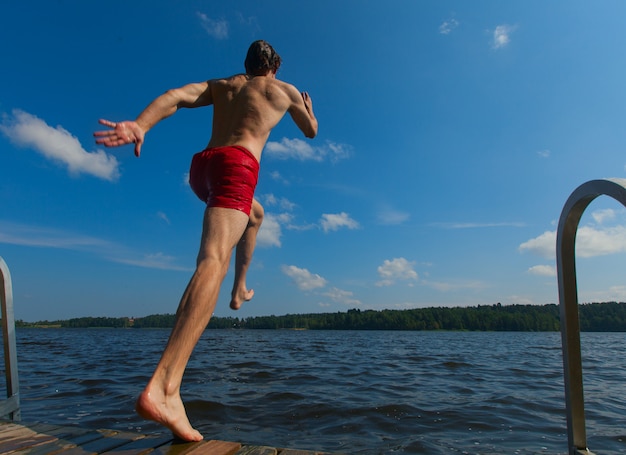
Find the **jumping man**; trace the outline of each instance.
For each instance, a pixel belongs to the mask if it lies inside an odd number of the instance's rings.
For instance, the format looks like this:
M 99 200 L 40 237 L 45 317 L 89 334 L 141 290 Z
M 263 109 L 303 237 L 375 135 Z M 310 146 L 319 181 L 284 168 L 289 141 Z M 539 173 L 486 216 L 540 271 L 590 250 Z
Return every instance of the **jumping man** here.
M 287 112 L 306 137 L 313 138 L 317 134 L 318 124 L 313 112 L 312 101 L 308 93 L 299 91 L 292 85 L 275 78 L 282 60 L 269 43 L 259 40 L 250 45 L 245 62 L 246 73 L 187 85 L 167 91 L 149 104 L 134 121 L 114 122 L 103 120 L 98 121 L 111 129 L 94 133 L 96 143 L 111 147 L 135 143 L 134 154 L 139 157 L 146 133 L 158 122 L 172 115 L 180 108 L 194 108 L 213 105 L 214 111 L 211 138 L 206 149 L 193 157 L 190 172 L 190 184 L 193 190 L 206 205 L 200 246 L 195 271 L 183 295 L 177 310 L 175 324 L 163 354 L 150 380 L 136 402 L 136 410 L 142 417 L 155 421 L 171 430 L 175 436 L 188 441 L 200 441 L 204 437 L 190 425 L 180 394 L 180 388 L 184 371 L 193 350 L 213 314 L 221 286 L 229 267 L 232 250 L 236 247 L 235 276 L 230 305 L 235 310 L 255 294 L 246 287 L 246 273 L 251 261 L 258 233 L 264 214 L 262 206 L 253 196 L 257 181 L 261 154 L 271 131 Z

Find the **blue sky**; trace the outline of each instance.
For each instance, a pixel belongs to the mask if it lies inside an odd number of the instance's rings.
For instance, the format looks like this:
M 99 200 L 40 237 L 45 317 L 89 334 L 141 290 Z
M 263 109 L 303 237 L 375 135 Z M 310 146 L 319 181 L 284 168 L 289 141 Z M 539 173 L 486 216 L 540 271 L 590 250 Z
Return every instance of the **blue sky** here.
M 91 2 L 63 1 L 4 2 L 0 10 L 0 61 L 0 253 L 12 271 L 16 318 L 29 321 L 87 316 L 137 316 L 174 312 L 192 271 L 198 246 L 203 208 L 186 183 L 191 156 L 207 144 L 213 109 L 182 110 L 150 131 L 138 160 L 131 147 L 104 149 L 93 142 L 98 119 L 133 120 L 152 99 L 171 87 L 241 72 L 247 47 L 254 39 L 268 39 L 284 59 L 278 77 L 310 93 L 320 126 L 317 138 L 307 141 L 287 116 L 273 132 L 263 154 L 257 197 L 267 209 L 248 283 L 257 293 L 238 313 L 227 309 L 233 273 L 228 274 L 215 315 L 244 317 L 257 315 L 490 304 L 544 304 L 558 301 L 554 251 L 556 223 L 567 197 L 579 185 L 591 179 L 621 177 L 625 174 L 626 65 L 624 60 L 626 3 L 619 1 L 587 2 L 347 1 L 184 1 Z M 578 238 L 579 297 L 582 302 L 625 300 L 626 211 L 616 202 L 600 198 L 585 211 Z

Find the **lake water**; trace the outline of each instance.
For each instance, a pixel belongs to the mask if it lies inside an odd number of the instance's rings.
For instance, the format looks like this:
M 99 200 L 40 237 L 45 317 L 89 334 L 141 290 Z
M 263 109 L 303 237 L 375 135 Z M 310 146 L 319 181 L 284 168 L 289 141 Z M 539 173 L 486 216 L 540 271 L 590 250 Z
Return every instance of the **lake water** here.
M 416 453 L 431 454 L 566 454 L 567 444 L 560 333 L 535 333 L 211 330 L 205 332 L 193 355 L 185 375 L 182 392 L 191 422 L 208 439 L 229 440 L 252 444 L 358 454 Z M 163 432 L 162 427 L 135 416 L 133 409 L 134 400 L 150 376 L 168 336 L 169 330 L 95 329 L 17 329 L 22 420 L 153 433 Z M 626 453 L 626 333 L 582 333 L 588 445 L 597 455 Z

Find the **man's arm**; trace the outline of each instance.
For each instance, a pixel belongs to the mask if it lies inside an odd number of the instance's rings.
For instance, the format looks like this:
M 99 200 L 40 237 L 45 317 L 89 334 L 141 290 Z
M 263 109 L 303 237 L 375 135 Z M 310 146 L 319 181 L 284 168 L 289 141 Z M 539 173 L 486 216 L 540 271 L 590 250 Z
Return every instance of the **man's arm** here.
M 209 105 L 213 103 L 210 87 L 210 82 L 188 84 L 180 88 L 169 90 L 152 101 L 140 114 L 135 121 L 113 122 L 102 119 L 98 122 L 113 129 L 95 132 L 96 143 L 111 147 L 135 143 L 135 155 L 139 157 L 146 133 L 158 122 L 172 115 L 180 108 L 194 108 Z
M 318 129 L 318 123 L 313 112 L 312 100 L 307 92 L 300 93 L 294 88 L 289 92 L 292 102 L 291 106 L 288 111 L 294 121 L 307 138 L 313 138 L 317 135 Z

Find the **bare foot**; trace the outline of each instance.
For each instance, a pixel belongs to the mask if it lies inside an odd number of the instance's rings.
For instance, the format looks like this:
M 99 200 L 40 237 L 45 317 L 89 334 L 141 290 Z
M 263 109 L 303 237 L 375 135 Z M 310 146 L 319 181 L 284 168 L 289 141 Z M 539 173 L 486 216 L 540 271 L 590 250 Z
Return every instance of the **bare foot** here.
M 187 417 L 182 401 L 179 396 L 168 398 L 161 395 L 163 394 L 154 394 L 144 390 L 140 395 L 136 402 L 135 408 L 138 414 L 145 419 L 152 420 L 168 428 L 177 437 L 186 441 L 199 441 L 203 440 L 203 436 L 196 430 L 191 425 Z
M 254 295 L 254 289 L 248 290 L 244 288 L 238 291 L 234 290 L 231 295 L 232 297 L 230 304 L 230 308 L 234 310 L 238 310 L 242 305 L 244 301 L 250 301 Z

